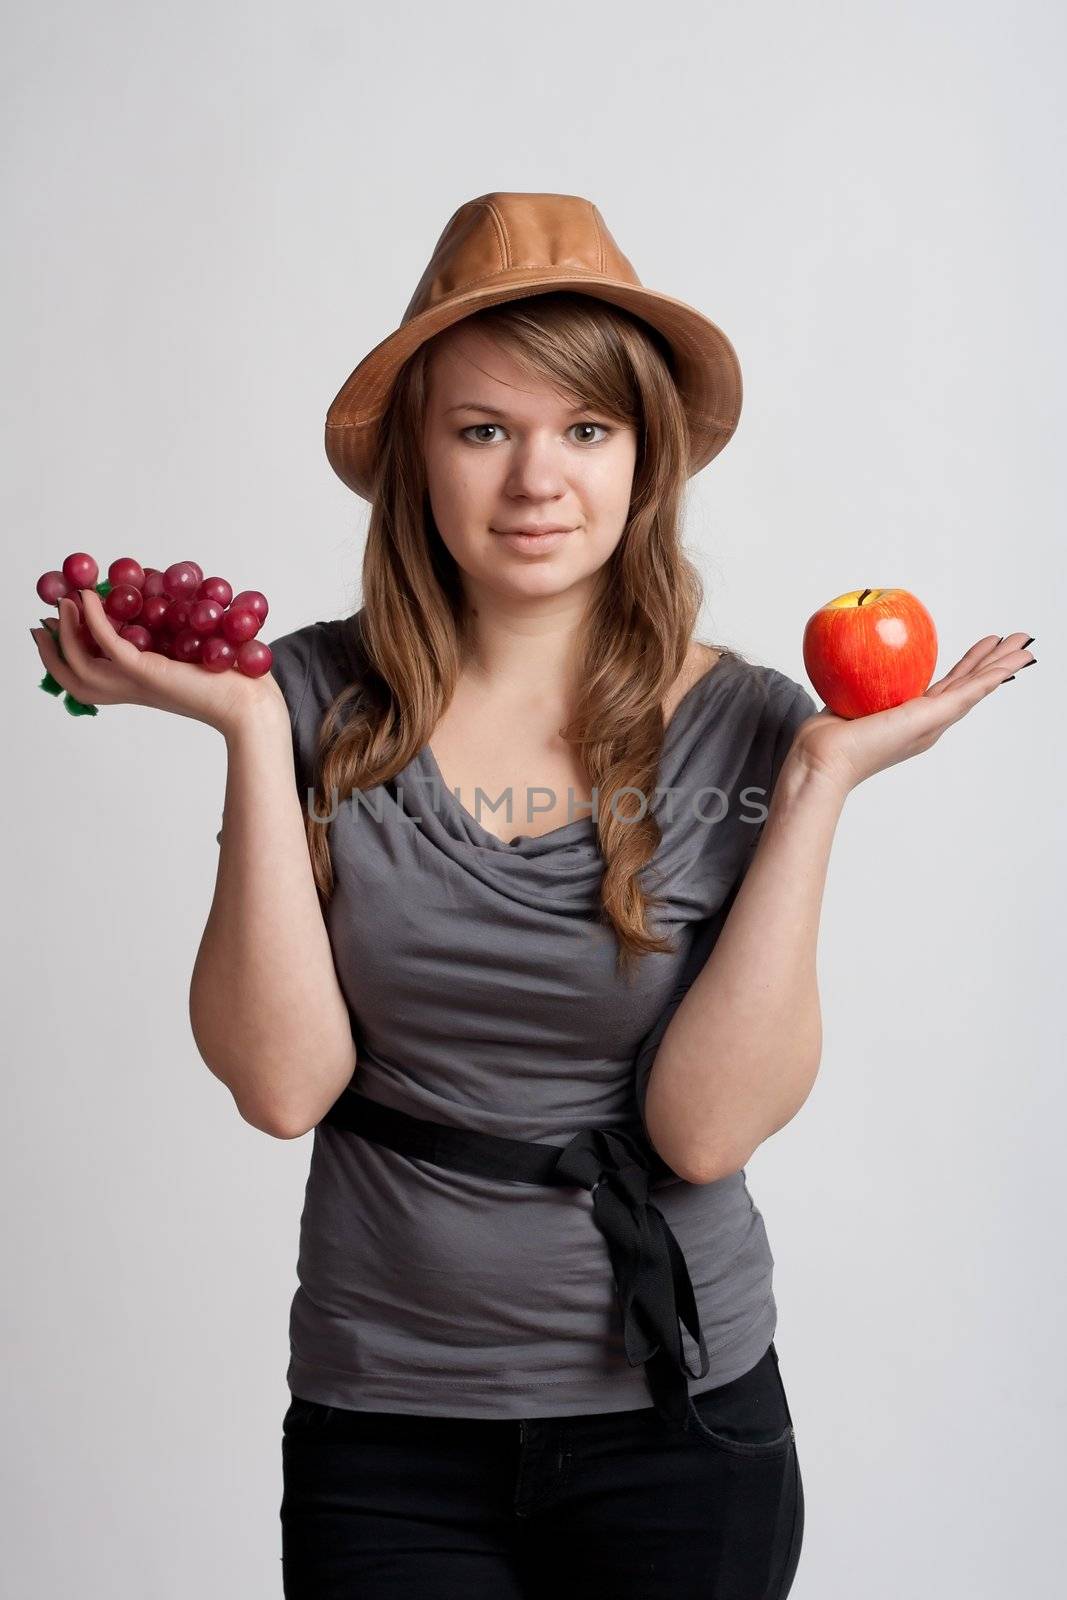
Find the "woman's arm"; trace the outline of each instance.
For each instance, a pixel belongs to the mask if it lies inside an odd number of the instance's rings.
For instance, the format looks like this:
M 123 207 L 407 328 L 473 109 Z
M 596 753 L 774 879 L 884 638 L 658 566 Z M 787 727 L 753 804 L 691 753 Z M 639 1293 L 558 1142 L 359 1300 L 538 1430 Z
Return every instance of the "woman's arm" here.
M 756 1147 L 793 1117 L 810 1093 L 820 1062 L 822 1037 L 816 966 L 818 928 L 831 846 L 847 790 L 832 778 L 808 766 L 794 748 L 786 758 L 773 791 L 760 838 L 715 945 L 670 1022 L 657 1051 L 647 1087 L 644 1122 L 654 1147 L 676 1173 L 691 1182 L 708 1183 L 742 1168 Z
M 192 1029 L 198 1049 L 209 1069 L 229 1088 L 245 1121 L 279 1138 L 297 1137 L 315 1125 L 348 1083 L 356 1066 L 356 1047 L 313 877 L 295 772 L 289 715 L 279 694 L 275 703 L 225 729 L 228 762 L 223 825 L 215 893 L 192 975 L 189 1001 Z
M 202 721 L 224 735 L 228 756 L 225 817 L 214 898 L 192 975 L 189 1010 L 195 1042 L 208 1067 L 231 1091 L 245 1121 L 278 1137 L 294 1137 L 317 1123 L 352 1076 L 357 1054 L 311 870 L 295 768 L 296 758 L 283 682 L 297 705 L 310 671 L 310 642 L 305 630 L 274 642 L 272 676 L 251 680 L 234 671 L 220 674 L 140 650 L 116 632 L 95 589 L 81 590 L 85 625 L 103 653 L 93 657 L 77 630 L 78 610 L 69 598 L 60 599 L 56 631 L 31 629 L 45 666 L 61 686 L 85 704 L 139 704 Z
M 878 771 L 929 750 L 947 730 L 1020 669 L 1037 661 L 1028 648 L 1034 638 L 1018 632 L 978 640 L 944 677 L 901 705 L 850 720 L 825 708 L 799 726 L 774 788 L 763 832 L 717 941 L 663 1034 L 648 1079 L 644 1122 L 653 1145 L 676 1173 L 692 1182 L 710 1182 L 742 1167 L 759 1144 L 789 1121 L 807 1098 L 817 1073 L 821 1050 L 821 1027 L 815 963 L 818 926 L 831 844 L 846 795 Z

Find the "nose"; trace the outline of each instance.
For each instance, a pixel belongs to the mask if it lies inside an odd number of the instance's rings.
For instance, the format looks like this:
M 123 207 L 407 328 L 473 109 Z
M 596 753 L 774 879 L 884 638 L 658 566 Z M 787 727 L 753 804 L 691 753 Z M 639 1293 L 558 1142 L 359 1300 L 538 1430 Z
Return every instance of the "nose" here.
M 548 503 L 566 491 L 566 481 L 561 453 L 563 447 L 554 436 L 532 433 L 510 453 L 506 487 L 508 494 L 530 501 Z

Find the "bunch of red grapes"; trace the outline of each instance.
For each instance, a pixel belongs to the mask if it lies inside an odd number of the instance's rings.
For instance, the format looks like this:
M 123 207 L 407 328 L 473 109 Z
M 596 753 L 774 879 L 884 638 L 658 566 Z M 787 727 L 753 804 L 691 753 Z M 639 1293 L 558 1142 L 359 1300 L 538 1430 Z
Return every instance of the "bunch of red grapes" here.
M 105 655 L 86 624 L 80 590 L 95 587 L 114 629 L 140 651 L 152 651 L 178 661 L 200 664 L 212 673 L 235 669 L 254 679 L 271 670 L 272 653 L 268 645 L 256 637 L 268 614 L 268 602 L 261 592 L 247 589 L 235 594 L 224 577 L 204 577 L 203 570 L 195 561 L 179 561 L 162 570 L 143 566 L 131 557 L 118 558 L 108 567 L 107 581 L 99 581 L 99 566 L 93 557 L 83 551 L 67 555 L 60 570 L 46 571 L 35 585 L 39 598 L 51 606 L 68 597 L 78 608 L 77 637 L 91 656 Z

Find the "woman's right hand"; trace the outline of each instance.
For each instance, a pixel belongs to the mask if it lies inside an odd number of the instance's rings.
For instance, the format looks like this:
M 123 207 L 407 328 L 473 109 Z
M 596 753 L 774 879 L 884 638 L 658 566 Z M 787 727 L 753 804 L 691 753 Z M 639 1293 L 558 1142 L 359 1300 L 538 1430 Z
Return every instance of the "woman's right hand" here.
M 78 637 L 78 608 L 71 599 L 59 601 L 58 635 L 62 657 L 49 628 L 31 629 L 45 667 L 62 687 L 82 703 L 98 705 L 133 704 L 148 706 L 203 721 L 228 737 L 249 715 L 288 713 L 282 692 L 271 672 L 251 679 L 234 668 L 214 674 L 199 664 L 175 661 L 153 651 L 141 651 L 117 632 L 107 614 L 100 596 L 93 587 L 81 590 L 85 624 L 104 655 L 93 656 Z

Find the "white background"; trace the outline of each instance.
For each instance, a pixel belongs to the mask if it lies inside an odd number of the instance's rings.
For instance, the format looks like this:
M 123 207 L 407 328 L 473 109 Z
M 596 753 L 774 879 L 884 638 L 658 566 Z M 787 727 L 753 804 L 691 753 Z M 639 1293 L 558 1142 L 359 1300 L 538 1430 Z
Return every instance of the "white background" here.
M 280 1597 L 280 1434 L 299 1218 L 311 1141 L 278 1142 L 248 1127 L 198 1056 L 187 1020 L 188 981 L 213 890 L 226 749 L 205 725 L 130 706 L 75 720 L 38 690 L 36 578 L 76 549 L 163 566 L 188 556 L 271 598 L 265 638 L 356 607 L 367 509 L 330 471 L 321 442 L 326 407 L 360 357 L 396 326 L 443 226 L 463 201 L 498 188 L 590 197 L 644 283 L 691 302 L 723 327 L 740 353 L 746 397 L 737 436 L 694 482 L 688 538 L 708 584 L 702 636 L 733 644 L 805 682 L 800 639 L 810 612 L 843 590 L 895 584 L 916 591 L 937 620 L 940 677 L 978 637 L 1025 629 L 1040 663 L 985 700 L 930 752 L 876 776 L 848 798 L 832 853 L 818 954 L 826 1042 L 818 1083 L 798 1117 L 756 1153 L 747 1173 L 775 1252 L 779 1351 L 797 1430 L 808 1517 L 794 1600 L 982 1600 L 1053 1591 L 1062 1570 L 1063 1315 L 1062 708 L 1059 620 L 1064 606 L 1063 17 L 1053 5 L 946 4 L 455 7 L 43 4 L 8 13 L 3 83 L 5 672 L 8 689 L 4 1231 L 3 1561 L 7 1591 L 34 1600 Z

